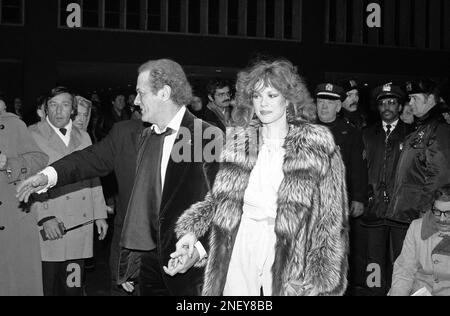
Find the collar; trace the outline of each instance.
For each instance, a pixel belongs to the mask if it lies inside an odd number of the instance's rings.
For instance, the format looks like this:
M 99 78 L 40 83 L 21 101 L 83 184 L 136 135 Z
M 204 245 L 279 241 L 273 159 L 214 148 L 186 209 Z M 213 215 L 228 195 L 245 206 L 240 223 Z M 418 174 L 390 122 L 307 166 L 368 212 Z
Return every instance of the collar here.
M 214 112 L 218 112 L 224 116 L 228 114 L 227 113 L 231 112 L 232 108 L 232 106 L 231 105 L 227 107 L 221 107 L 217 105 L 213 102 L 209 102 L 207 105 L 207 108 L 212 111 Z
M 162 130 L 155 124 L 152 125 L 151 129 L 157 134 L 162 134 L 166 132 L 169 128 L 173 130 L 176 134 L 178 134 L 183 119 L 185 115 L 187 110 L 185 106 L 184 105 L 172 119 L 169 123 L 164 130 Z
M 338 117 L 336 117 L 336 119 L 334 121 L 330 122 L 323 122 L 319 120 L 319 125 L 322 125 L 328 127 L 334 127 L 336 124 Z
M 421 118 L 415 117 L 415 122 L 417 126 L 426 125 L 433 121 L 438 120 L 442 117 L 442 116 L 439 110 L 438 106 L 435 106 L 429 110 L 427 114 L 426 114 L 422 117 Z
M 387 130 L 387 125 L 390 125 L 391 127 L 391 131 L 395 130 L 396 126 L 398 125 L 399 119 L 396 120 L 396 121 L 390 124 L 385 123 L 387 122 L 382 121 L 382 125 L 384 130 Z
M 72 120 L 70 120 L 68 124 L 64 127 L 67 131 L 67 133 L 68 134 L 64 135 L 60 132 L 60 129 L 56 127 L 52 124 L 47 115 L 46 120 L 47 122 L 54 131 L 59 135 L 65 137 L 69 135 L 71 135 L 72 127 Z

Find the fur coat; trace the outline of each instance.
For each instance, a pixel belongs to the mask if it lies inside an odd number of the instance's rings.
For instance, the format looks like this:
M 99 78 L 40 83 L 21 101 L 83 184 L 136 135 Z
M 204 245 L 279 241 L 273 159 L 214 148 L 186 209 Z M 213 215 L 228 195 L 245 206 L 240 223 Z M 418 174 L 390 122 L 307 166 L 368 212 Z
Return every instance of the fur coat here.
M 345 168 L 339 151 L 330 132 L 324 127 L 306 123 L 291 126 L 284 145 L 286 152 L 283 166 L 284 178 L 278 193 L 278 206 L 275 227 L 276 238 L 275 261 L 272 268 L 274 296 L 301 295 L 343 295 L 347 287 L 348 215 L 348 205 L 345 180 Z M 204 296 L 222 296 L 226 280 L 230 261 L 242 214 L 245 193 L 253 167 L 255 166 L 258 154 L 258 133 L 256 128 L 250 127 L 245 129 L 237 129 L 227 135 L 227 141 L 222 156 L 222 163 L 213 188 L 202 202 L 195 204 L 182 215 L 177 224 L 176 231 L 179 238 L 191 231 L 198 239 L 210 231 L 210 247 L 208 257 L 197 265 L 206 265 L 203 292 Z

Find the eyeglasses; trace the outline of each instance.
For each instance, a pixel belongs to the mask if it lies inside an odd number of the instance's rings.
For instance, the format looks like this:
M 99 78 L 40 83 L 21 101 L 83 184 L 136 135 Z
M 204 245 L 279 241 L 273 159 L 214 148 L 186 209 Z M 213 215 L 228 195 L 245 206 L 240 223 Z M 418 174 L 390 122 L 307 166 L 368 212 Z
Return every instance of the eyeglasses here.
M 397 100 L 391 99 L 384 99 L 386 100 L 382 100 L 378 101 L 378 106 L 392 106 L 397 105 L 399 104 Z
M 435 216 L 440 217 L 441 217 L 443 214 L 445 218 L 450 218 L 450 210 L 446 211 L 442 211 L 438 209 L 433 205 L 431 210 L 432 212 Z
M 231 96 L 231 92 L 225 92 L 221 93 L 216 93 L 216 95 L 215 93 L 216 97 L 222 98 Z

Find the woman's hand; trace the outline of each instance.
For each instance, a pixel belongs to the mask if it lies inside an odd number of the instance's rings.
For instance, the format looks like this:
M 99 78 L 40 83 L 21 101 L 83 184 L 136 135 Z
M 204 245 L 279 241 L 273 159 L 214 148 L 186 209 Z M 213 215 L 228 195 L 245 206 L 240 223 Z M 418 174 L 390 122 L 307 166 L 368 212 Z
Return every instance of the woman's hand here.
M 173 253 L 167 267 L 163 267 L 165 273 L 171 276 L 175 276 L 177 274 L 185 274 L 199 261 L 200 257 L 199 253 L 196 248 L 192 257 L 188 255 L 187 249 L 185 249 L 184 255 L 180 255 L 176 253 Z
M 288 296 L 318 296 L 319 293 L 317 289 L 313 285 L 309 284 L 305 284 L 305 283 L 298 280 L 294 280 L 289 282 L 286 287 L 286 291 Z
M 163 267 L 166 274 L 173 276 L 179 273 L 185 273 L 198 261 L 200 257 L 198 252 L 195 246 L 198 241 L 196 237 L 193 233 L 188 233 L 179 240 L 176 245 L 176 251 L 170 255 L 171 259 L 168 263 L 167 267 Z
M 189 233 L 185 235 L 177 242 L 176 247 L 176 251 L 170 256 L 173 258 L 180 257 L 186 255 L 186 251 L 187 249 L 187 254 L 189 258 L 192 258 L 194 254 L 195 246 L 198 241 L 196 237 L 193 233 Z

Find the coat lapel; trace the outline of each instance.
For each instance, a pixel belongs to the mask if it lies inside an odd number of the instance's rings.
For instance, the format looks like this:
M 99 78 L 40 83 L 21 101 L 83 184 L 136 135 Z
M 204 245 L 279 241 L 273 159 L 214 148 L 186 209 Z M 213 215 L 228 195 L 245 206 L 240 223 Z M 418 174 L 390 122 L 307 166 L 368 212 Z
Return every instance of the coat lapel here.
M 39 129 L 44 137 L 48 140 L 49 147 L 50 147 L 59 153 L 65 153 L 68 149 L 62 140 L 48 123 L 48 122 L 44 121 L 44 122 L 39 123 Z
M 72 129 L 68 148 L 69 152 L 73 152 L 77 150 L 81 145 L 81 141 L 82 137 L 81 132 L 74 126 L 73 125 Z
M 175 142 L 173 148 L 171 157 L 170 157 L 166 172 L 164 187 L 161 203 L 160 212 L 162 214 L 167 210 L 170 201 L 172 201 L 177 194 L 180 188 L 182 181 L 190 167 L 190 162 L 174 162 L 172 158 L 175 149 L 180 148 L 177 144 L 183 139 L 179 133 Z M 192 138 L 194 134 L 194 123 L 195 117 L 187 110 L 185 115 L 180 126 L 181 128 L 185 128 L 189 129 Z M 192 142 L 191 145 L 191 160 L 193 163 L 193 153 Z
M 143 142 L 144 139 L 142 134 L 145 128 L 147 127 L 149 127 L 144 124 L 139 124 L 131 133 L 131 137 L 132 147 L 135 151 L 136 155 L 137 158 L 137 153 L 138 153 L 141 146 L 142 146 Z

